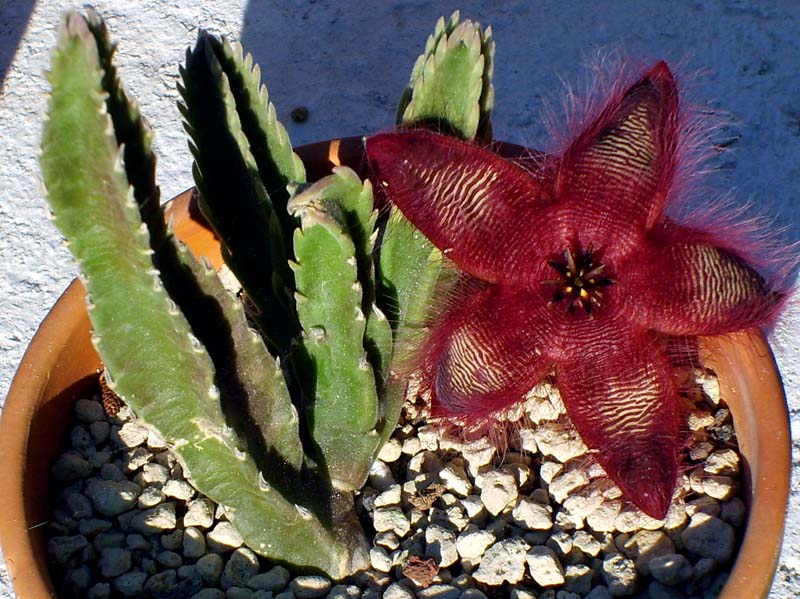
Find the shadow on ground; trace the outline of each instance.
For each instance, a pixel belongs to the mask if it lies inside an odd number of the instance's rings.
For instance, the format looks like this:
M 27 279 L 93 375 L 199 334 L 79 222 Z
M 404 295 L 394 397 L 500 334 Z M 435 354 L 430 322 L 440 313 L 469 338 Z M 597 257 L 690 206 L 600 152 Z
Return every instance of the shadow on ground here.
M 1 0 L 0 5 L 0 93 L 3 89 L 6 73 L 15 53 L 20 40 L 24 32 L 36 0 Z
M 718 154 L 713 165 L 719 170 L 709 181 L 720 192 L 734 191 L 734 205 L 752 204 L 746 215 L 768 215 L 789 241 L 800 240 L 800 192 L 795 184 L 800 176 L 800 97 L 791 91 L 800 88 L 800 43 L 794 33 L 800 24 L 800 10 L 785 4 L 748 9 L 718 0 L 702 3 L 680 0 L 670 7 L 654 0 L 630 4 L 624 11 L 605 12 L 602 2 L 590 9 L 582 3 L 565 3 L 549 0 L 533 3 L 522 0 L 499 0 L 490 4 L 474 0 L 432 2 L 413 0 L 365 3 L 354 0 L 308 0 L 289 3 L 275 0 L 250 0 L 247 6 L 240 40 L 260 65 L 272 99 L 295 145 L 348 135 L 365 135 L 393 127 L 397 100 L 437 18 L 460 7 L 462 16 L 492 26 L 497 46 L 494 77 L 496 98 L 493 122 L 495 138 L 546 150 L 550 143 L 542 117 L 545 101 L 558 108 L 564 95 L 564 80 L 578 86 L 587 76 L 586 62 L 596 62 L 599 51 L 619 50 L 636 62 L 646 63 L 663 58 L 677 68 L 687 98 L 729 117 L 731 125 L 716 133 L 712 141 L 733 151 Z M 300 106 L 308 107 L 308 120 L 295 124 L 289 115 Z M 703 204 L 714 196 L 697 198 Z

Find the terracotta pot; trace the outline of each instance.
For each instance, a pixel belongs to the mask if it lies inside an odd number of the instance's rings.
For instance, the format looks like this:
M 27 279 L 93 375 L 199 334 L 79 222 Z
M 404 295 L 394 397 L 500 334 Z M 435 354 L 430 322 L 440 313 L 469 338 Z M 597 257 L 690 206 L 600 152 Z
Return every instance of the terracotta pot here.
M 101 363 L 90 341 L 90 324 L 85 307 L 83 285 L 74 280 L 46 317 L 26 352 L 12 384 L 0 421 L 0 459 L 5 477 L 0 492 L 0 537 L 14 587 L 20 599 L 39 599 L 56 596 L 47 565 L 45 526 L 51 510 L 50 467 L 59 454 L 73 403 L 94 389 Z M 722 395 L 731 409 L 745 465 L 746 495 L 749 502 L 749 519 L 743 542 L 721 599 L 754 599 L 767 597 L 773 579 L 782 540 L 790 473 L 790 438 L 787 409 L 779 374 L 763 335 L 755 330 L 738 334 L 701 340 L 704 363 L 717 371 Z M 196 254 L 207 256 L 216 267 L 222 263 L 218 245 L 191 199 L 190 190 L 173 199 L 166 212 L 173 220 L 177 236 L 188 244 Z M 345 164 L 360 171 L 363 164 L 361 139 L 351 138 L 306 146 L 297 150 L 308 167 L 310 181 L 325 175 L 333 165 Z M 521 147 L 506 145 L 499 150 L 511 157 L 525 152 Z

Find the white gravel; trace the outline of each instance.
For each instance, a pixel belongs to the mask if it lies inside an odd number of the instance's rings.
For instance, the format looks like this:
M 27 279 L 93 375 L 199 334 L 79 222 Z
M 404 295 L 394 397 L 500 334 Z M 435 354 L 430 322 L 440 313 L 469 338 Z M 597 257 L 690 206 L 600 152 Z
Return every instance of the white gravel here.
M 391 463 L 377 461 L 370 480 L 380 488 L 366 486 L 359 501 L 377 532 L 370 554 L 372 570 L 357 577 L 359 586 L 338 585 L 334 597 L 411 594 L 421 599 L 479 597 L 484 589 L 506 583 L 555 599 L 584 599 L 601 581 L 612 596 L 622 596 L 647 586 L 650 595 L 684 597 L 683 590 L 701 590 L 719 583 L 734 550 L 734 520 L 741 524 L 743 505 L 737 497 L 724 502 L 698 492 L 692 482 L 715 477 L 704 461 L 688 468 L 679 486 L 683 489 L 664 522 L 647 517 L 627 503 L 586 455 L 571 455 L 565 464 L 556 462 L 554 456 L 520 453 L 523 444 L 530 447 L 530 434 L 513 434 L 502 457 L 486 443 L 463 443 L 450 435 L 435 440 L 425 424 L 426 441 L 414 443 L 416 428 L 407 422 L 396 430 L 392 445 L 406 449 L 388 453 Z M 333 587 L 328 578 L 309 576 L 294 578 L 281 566 L 263 569 L 266 563 L 242 544 L 242 539 L 219 508 L 188 486 L 172 453 L 149 447 L 150 436 L 123 414 L 110 421 L 116 432 L 97 445 L 85 430 L 107 419 L 85 418 L 93 409 L 84 401 L 76 406 L 75 423 L 69 430 L 71 459 L 81 453 L 95 462 L 83 480 L 63 476 L 48 548 L 53 560 L 64 568 L 63 579 L 81 594 L 103 597 L 106 582 L 124 596 L 180 589 L 195 596 L 255 597 L 257 591 L 286 599 L 326 597 Z M 553 424 L 562 421 L 560 401 L 533 397 L 532 410 L 541 415 L 541 401 L 553 402 L 555 411 L 533 428 L 546 427 L 549 438 L 570 438 L 571 432 L 558 432 Z M 727 469 L 733 481 L 739 469 L 738 454 L 720 448 L 711 470 Z M 695 443 L 716 442 L 712 433 L 700 429 L 694 433 Z M 414 575 L 406 569 L 412 557 L 428 565 Z M 585 519 L 571 513 L 594 505 Z M 54 473 L 63 471 L 63 457 L 53 465 Z M 686 556 L 677 552 L 682 546 L 690 550 Z M 426 448 L 448 448 L 441 454 Z M 592 522 L 601 523 L 600 530 L 591 528 Z M 468 457 L 457 455 L 466 446 Z M 466 495 L 471 488 L 481 495 Z

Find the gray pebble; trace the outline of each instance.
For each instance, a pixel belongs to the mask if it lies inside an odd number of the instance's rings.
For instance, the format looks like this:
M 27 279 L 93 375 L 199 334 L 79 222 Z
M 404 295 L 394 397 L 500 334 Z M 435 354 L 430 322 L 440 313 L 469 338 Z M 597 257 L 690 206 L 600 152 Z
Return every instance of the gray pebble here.
M 460 589 L 446 584 L 435 584 L 426 588 L 417 590 L 416 595 L 418 599 L 458 599 L 462 592 Z
M 253 595 L 253 591 L 252 590 L 240 587 L 231 587 L 227 589 L 226 594 L 226 599 L 252 599 Z
M 87 593 L 87 599 L 107 599 L 110 597 L 111 589 L 110 584 L 104 582 L 95 584 Z
M 376 571 L 389 573 L 393 565 L 392 560 L 387 551 L 383 547 L 375 546 L 370 549 L 369 554 L 370 564 Z
M 611 596 L 607 587 L 602 585 L 597 585 L 599 586 L 594 587 L 590 593 L 586 595 L 585 599 L 610 599 Z
M 169 475 L 169 471 L 167 467 L 157 463 L 148 463 L 143 466 L 142 471 L 142 477 L 145 482 L 149 484 L 158 483 L 162 484 L 167 482 Z
M 191 599 L 225 599 L 225 593 L 218 589 L 206 588 L 191 596 Z
M 132 556 L 129 550 L 118 547 L 109 547 L 101 550 L 99 565 L 100 571 L 102 576 L 107 579 L 114 578 L 123 574 L 131 569 L 132 563 Z
M 188 482 L 181 480 L 170 480 L 163 486 L 163 491 L 165 495 L 182 501 L 186 501 L 192 498 L 195 492 L 193 487 Z
M 253 551 L 245 547 L 240 547 L 233 552 L 224 568 L 222 576 L 222 586 L 238 586 L 242 587 L 246 586 L 250 579 L 258 573 L 259 567 L 258 559 Z
M 132 522 L 135 517 L 141 513 L 141 510 L 137 509 L 132 509 L 117 516 L 117 522 L 120 529 L 126 532 L 130 531 Z
M 274 596 L 274 599 L 295 599 L 295 595 L 294 594 L 291 590 L 287 590 Z
M 551 530 L 553 525 L 552 516 L 553 511 L 551 506 L 539 503 L 526 498 L 522 498 L 512 512 L 513 519 L 518 524 L 529 530 Z
M 223 570 L 223 560 L 221 556 L 212 553 L 202 557 L 196 562 L 197 569 L 204 583 L 210 585 L 215 585 L 219 583 L 219 580 Z
M 158 553 L 156 557 L 156 561 L 165 568 L 176 569 L 182 565 L 183 561 L 180 555 L 175 552 L 166 550 Z
M 176 550 L 182 545 L 183 539 L 184 531 L 180 529 L 176 529 L 175 531 L 165 534 L 160 537 L 160 544 L 164 549 L 171 550 Z
M 448 567 L 457 561 L 459 556 L 456 547 L 456 538 L 453 532 L 441 526 L 435 525 L 429 525 L 425 531 L 425 535 L 426 547 L 425 554 L 434 557 L 442 569 Z
M 155 574 L 158 570 L 158 569 L 154 560 L 148 557 L 142 557 L 139 566 L 140 569 L 149 575 Z
M 488 599 L 487 595 L 480 590 L 476 588 L 470 588 L 463 590 L 459 598 L 460 599 Z
M 652 581 L 648 587 L 647 591 L 650 599 L 684 599 L 685 595 L 678 589 L 661 583 L 657 581 Z
M 93 468 L 98 469 L 111 460 L 111 451 L 107 449 L 100 451 L 96 451 L 87 458 Z
M 206 553 L 206 544 L 204 535 L 199 529 L 192 527 L 184 529 L 182 543 L 182 551 L 184 556 L 189 559 L 197 559 Z
M 136 447 L 135 449 L 128 451 L 123 460 L 123 466 L 128 473 L 132 473 L 138 470 L 152 459 L 152 453 L 143 447 Z
M 325 599 L 359 599 L 361 596 L 361 590 L 358 586 L 352 585 L 344 585 L 340 584 L 332 587 Z
M 53 512 L 53 521 L 60 526 L 59 530 L 65 529 L 66 531 L 73 532 L 78 528 L 78 522 L 69 514 L 67 510 L 56 508 Z
M 86 457 L 95 451 L 94 443 L 88 431 L 82 426 L 74 426 L 70 432 L 70 443 L 72 447 L 85 457 Z
M 75 416 L 82 422 L 87 423 L 93 423 L 99 421 L 105 420 L 105 413 L 101 404 L 96 401 L 85 399 L 79 399 L 76 403 L 74 409 Z
M 52 474 L 55 480 L 60 483 L 70 483 L 88 477 L 92 470 L 92 466 L 88 461 L 78 454 L 74 452 L 66 452 L 58 457 L 52 468 Z
M 488 511 L 493 515 L 497 515 L 510 505 L 513 505 L 518 496 L 518 492 L 517 483 L 514 475 L 508 472 L 498 470 L 496 471 L 490 471 L 482 475 L 481 482 L 481 490 L 480 497 L 483 504 Z
M 290 588 L 294 595 L 298 599 L 314 599 L 326 596 L 331 587 L 331 580 L 323 576 L 311 576 L 298 576 L 290 582 Z
M 651 560 L 649 566 L 650 573 L 657 582 L 670 586 L 674 586 L 690 578 L 692 574 L 692 566 L 686 557 L 680 554 L 669 554 L 656 557 Z
M 116 530 L 112 530 L 105 533 L 100 533 L 96 535 L 93 541 L 93 545 L 99 552 L 106 548 L 121 548 L 125 546 L 125 535 Z
M 112 441 L 121 447 L 134 448 L 145 443 L 148 436 L 148 430 L 143 426 L 135 422 L 127 422 L 119 428 L 113 426 L 111 436 Z
M 160 597 L 177 584 L 177 576 L 175 570 L 169 569 L 153 575 L 147 580 L 144 586 L 144 593 L 154 597 Z
M 369 484 L 375 489 L 379 491 L 384 491 L 396 483 L 394 476 L 387 464 L 380 460 L 376 460 L 371 466 L 369 474 Z
M 403 510 L 397 507 L 384 508 L 376 509 L 373 515 L 373 524 L 377 532 L 393 532 L 399 537 L 403 537 L 410 531 L 411 525 Z
M 83 594 L 88 589 L 92 582 L 92 573 L 90 569 L 87 565 L 83 565 L 76 568 L 72 568 L 67 571 L 65 577 L 65 581 L 70 588 L 77 594 Z
M 147 509 L 155 507 L 164 501 L 166 497 L 162 490 L 156 486 L 145 486 L 137 501 L 137 506 L 141 509 Z
M 681 539 L 688 550 L 704 558 L 709 558 L 721 563 L 727 562 L 733 555 L 735 535 L 732 527 L 718 518 L 701 513 L 697 513 L 692 518 L 689 524 L 681 533 Z
M 113 583 L 115 588 L 125 597 L 133 597 L 139 595 L 142 591 L 147 578 L 147 574 L 143 572 L 129 572 L 116 578 Z
M 456 543 L 457 551 L 461 557 L 477 561 L 484 553 L 489 546 L 496 540 L 492 533 L 485 530 L 469 530 L 458 536 Z
M 550 587 L 564 584 L 565 580 L 564 573 L 561 563 L 558 560 L 554 551 L 548 546 L 539 545 L 531 548 L 526 557 L 528 569 L 533 579 L 539 586 L 546 587 Z
M 252 599 L 273 599 L 273 595 L 271 592 L 263 590 L 257 590 L 253 592 Z
M 626 556 L 635 560 L 636 567 L 639 574 L 646 575 L 650 573 L 649 564 L 654 558 L 663 555 L 674 554 L 676 550 L 673 542 L 664 532 L 660 531 L 641 530 L 634 534 L 623 546 L 622 550 Z
M 102 479 L 112 481 L 125 481 L 127 480 L 125 476 L 118 466 L 112 463 L 106 463 L 101 466 L 100 471 L 100 475 Z
M 404 585 L 397 583 L 393 583 L 388 586 L 383 595 L 383 599 L 415 599 L 415 594 Z
M 572 564 L 566 566 L 564 573 L 565 583 L 565 590 L 583 595 L 587 594 L 591 590 L 594 573 L 593 569 L 588 566 L 580 564 Z
M 110 530 L 114 524 L 108 520 L 93 518 L 87 519 L 81 520 L 79 524 L 79 532 L 83 535 L 93 535 Z
M 184 526 L 188 527 L 192 526 L 204 529 L 209 528 L 213 523 L 213 509 L 209 500 L 201 497 L 190 502 L 186 513 L 183 519 Z
M 76 535 L 74 536 L 60 536 L 52 537 L 48 542 L 48 554 L 59 564 L 66 564 L 72 556 L 81 551 L 88 545 L 88 541 L 86 537 L 82 535 Z
M 738 497 L 734 497 L 729 500 L 722 503 L 720 517 L 724 521 L 735 527 L 741 527 L 744 523 L 746 515 L 746 508 L 743 502 Z
M 126 480 L 122 481 L 104 480 L 94 479 L 87 485 L 86 494 L 91 500 L 92 504 L 97 512 L 105 516 L 116 516 L 134 507 L 141 491 L 140 487 L 134 483 Z
M 243 545 L 243 540 L 241 536 L 230 522 L 224 521 L 218 523 L 212 530 L 207 533 L 206 540 L 208 545 L 213 551 L 220 552 L 226 552 L 231 551 Z
M 131 523 L 133 529 L 143 534 L 153 534 L 174 529 L 176 525 L 175 505 L 170 503 L 165 503 L 151 509 L 143 511 L 135 516 Z
M 620 554 L 608 556 L 603 562 L 602 567 L 602 575 L 610 594 L 615 596 L 631 594 L 635 587 L 637 576 L 634 562 Z
M 491 546 L 484 554 L 478 569 L 473 575 L 477 581 L 491 585 L 500 585 L 505 581 L 515 584 L 523 579 L 525 571 L 525 559 L 530 546 L 522 540 L 513 538 L 497 542 Z
M 257 590 L 263 590 L 275 593 L 282 591 L 288 585 L 290 578 L 290 574 L 288 570 L 282 566 L 275 566 L 264 573 L 255 575 L 248 581 L 247 586 Z
M 200 575 L 195 564 L 184 564 L 177 569 L 177 573 L 178 577 L 182 579 L 193 578 L 201 579 Z
M 126 543 L 129 549 L 134 550 L 139 550 L 146 551 L 152 548 L 149 542 L 142 534 L 135 533 L 127 535 L 126 539 Z
M 85 495 L 78 493 L 70 493 L 66 499 L 66 504 L 67 510 L 70 516 L 75 519 L 90 518 L 93 514 L 92 505 L 89 499 Z
M 110 426 L 106 421 L 99 421 L 97 422 L 92 422 L 89 426 L 89 432 L 95 445 L 99 445 L 103 443 L 109 438 Z

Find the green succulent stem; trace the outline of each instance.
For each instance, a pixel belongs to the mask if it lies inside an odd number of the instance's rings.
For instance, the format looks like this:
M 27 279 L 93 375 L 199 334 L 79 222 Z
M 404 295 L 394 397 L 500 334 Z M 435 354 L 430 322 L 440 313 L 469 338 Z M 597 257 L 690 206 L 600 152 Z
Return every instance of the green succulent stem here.
M 490 113 L 494 102 L 494 93 L 491 81 L 493 70 L 494 44 L 490 27 L 483 31 L 479 24 L 469 20 L 461 22 L 459 12 L 455 11 L 447 22 L 440 18 L 433 33 L 427 40 L 425 51 L 417 60 L 413 68 L 409 84 L 401 97 L 398 109 L 398 123 L 405 125 L 424 124 L 465 139 L 478 138 L 486 142 L 491 141 Z
M 398 369 L 427 323 L 429 309 L 445 268 L 441 253 L 395 209 L 379 222 L 370 185 L 344 166 L 311 186 L 261 81 L 259 67 L 238 47 L 201 31 L 181 70 L 181 108 L 195 161 L 193 168 L 202 210 L 220 240 L 223 257 L 240 282 L 254 312 L 249 320 L 242 303 L 225 289 L 216 272 L 175 239 L 160 206 L 151 131 L 134 100 L 125 94 L 112 61 L 115 48 L 101 19 L 89 10 L 65 15 L 48 75 L 52 90 L 42 143 L 41 169 L 55 223 L 78 262 L 86 285 L 94 340 L 111 384 L 145 425 L 156 428 L 176 454 L 188 478 L 199 491 L 219 504 L 252 550 L 269 558 L 340 579 L 369 566 L 367 540 L 354 511 L 354 492 L 363 486 L 377 452 L 396 426 L 407 390 Z M 441 19 L 414 69 L 398 113 L 403 126 L 433 126 L 466 139 L 491 140 L 493 44 L 491 32 L 454 14 L 447 23 Z
M 308 424 L 322 462 L 336 488 L 358 490 L 365 482 L 380 439 L 376 429 L 380 414 L 375 372 L 365 345 L 367 318 L 364 311 L 365 296 L 374 290 L 371 263 L 372 230 L 375 221 L 369 184 L 362 184 L 354 172 L 346 168 L 340 168 L 290 200 L 289 209 L 302 222 L 294 237 L 296 297 L 298 315 L 303 329 L 303 358 L 298 360 L 307 395 Z
M 294 307 L 287 289 L 292 288 L 292 275 L 287 265 L 287 254 L 281 223 L 267 191 L 245 130 L 239 108 L 245 100 L 234 95 L 234 90 L 248 89 L 247 84 L 254 74 L 238 71 L 226 72 L 215 50 L 220 46 L 209 34 L 201 32 L 194 50 L 187 51 L 185 66 L 181 68 L 183 85 L 178 87 L 185 103 L 180 106 L 191 141 L 190 146 L 195 157 L 194 176 L 200 195 L 200 208 L 220 238 L 224 259 L 241 283 L 249 301 L 255 305 L 255 319 L 261 331 L 280 355 L 285 356 L 299 331 Z M 245 110 L 244 121 L 249 125 L 258 120 Z M 237 65 L 235 60 L 227 60 L 225 66 Z
M 105 364 L 110 383 L 146 425 L 156 427 L 177 455 L 189 479 L 200 491 L 221 505 L 252 550 L 277 560 L 325 572 L 337 579 L 367 566 L 366 540 L 352 517 L 352 498 L 333 493 L 321 514 L 287 499 L 269 483 L 226 420 L 220 402 L 212 360 L 167 292 L 153 265 L 148 231 L 142 222 L 132 188 L 123 169 L 119 145 L 108 111 L 103 69 L 95 38 L 84 16 L 71 12 L 62 23 L 49 77 L 52 90 L 42 144 L 41 167 L 55 223 L 67 239 L 84 275 L 95 342 Z M 272 377 L 276 372 L 274 368 L 260 376 Z M 282 384 L 273 382 L 278 395 Z

